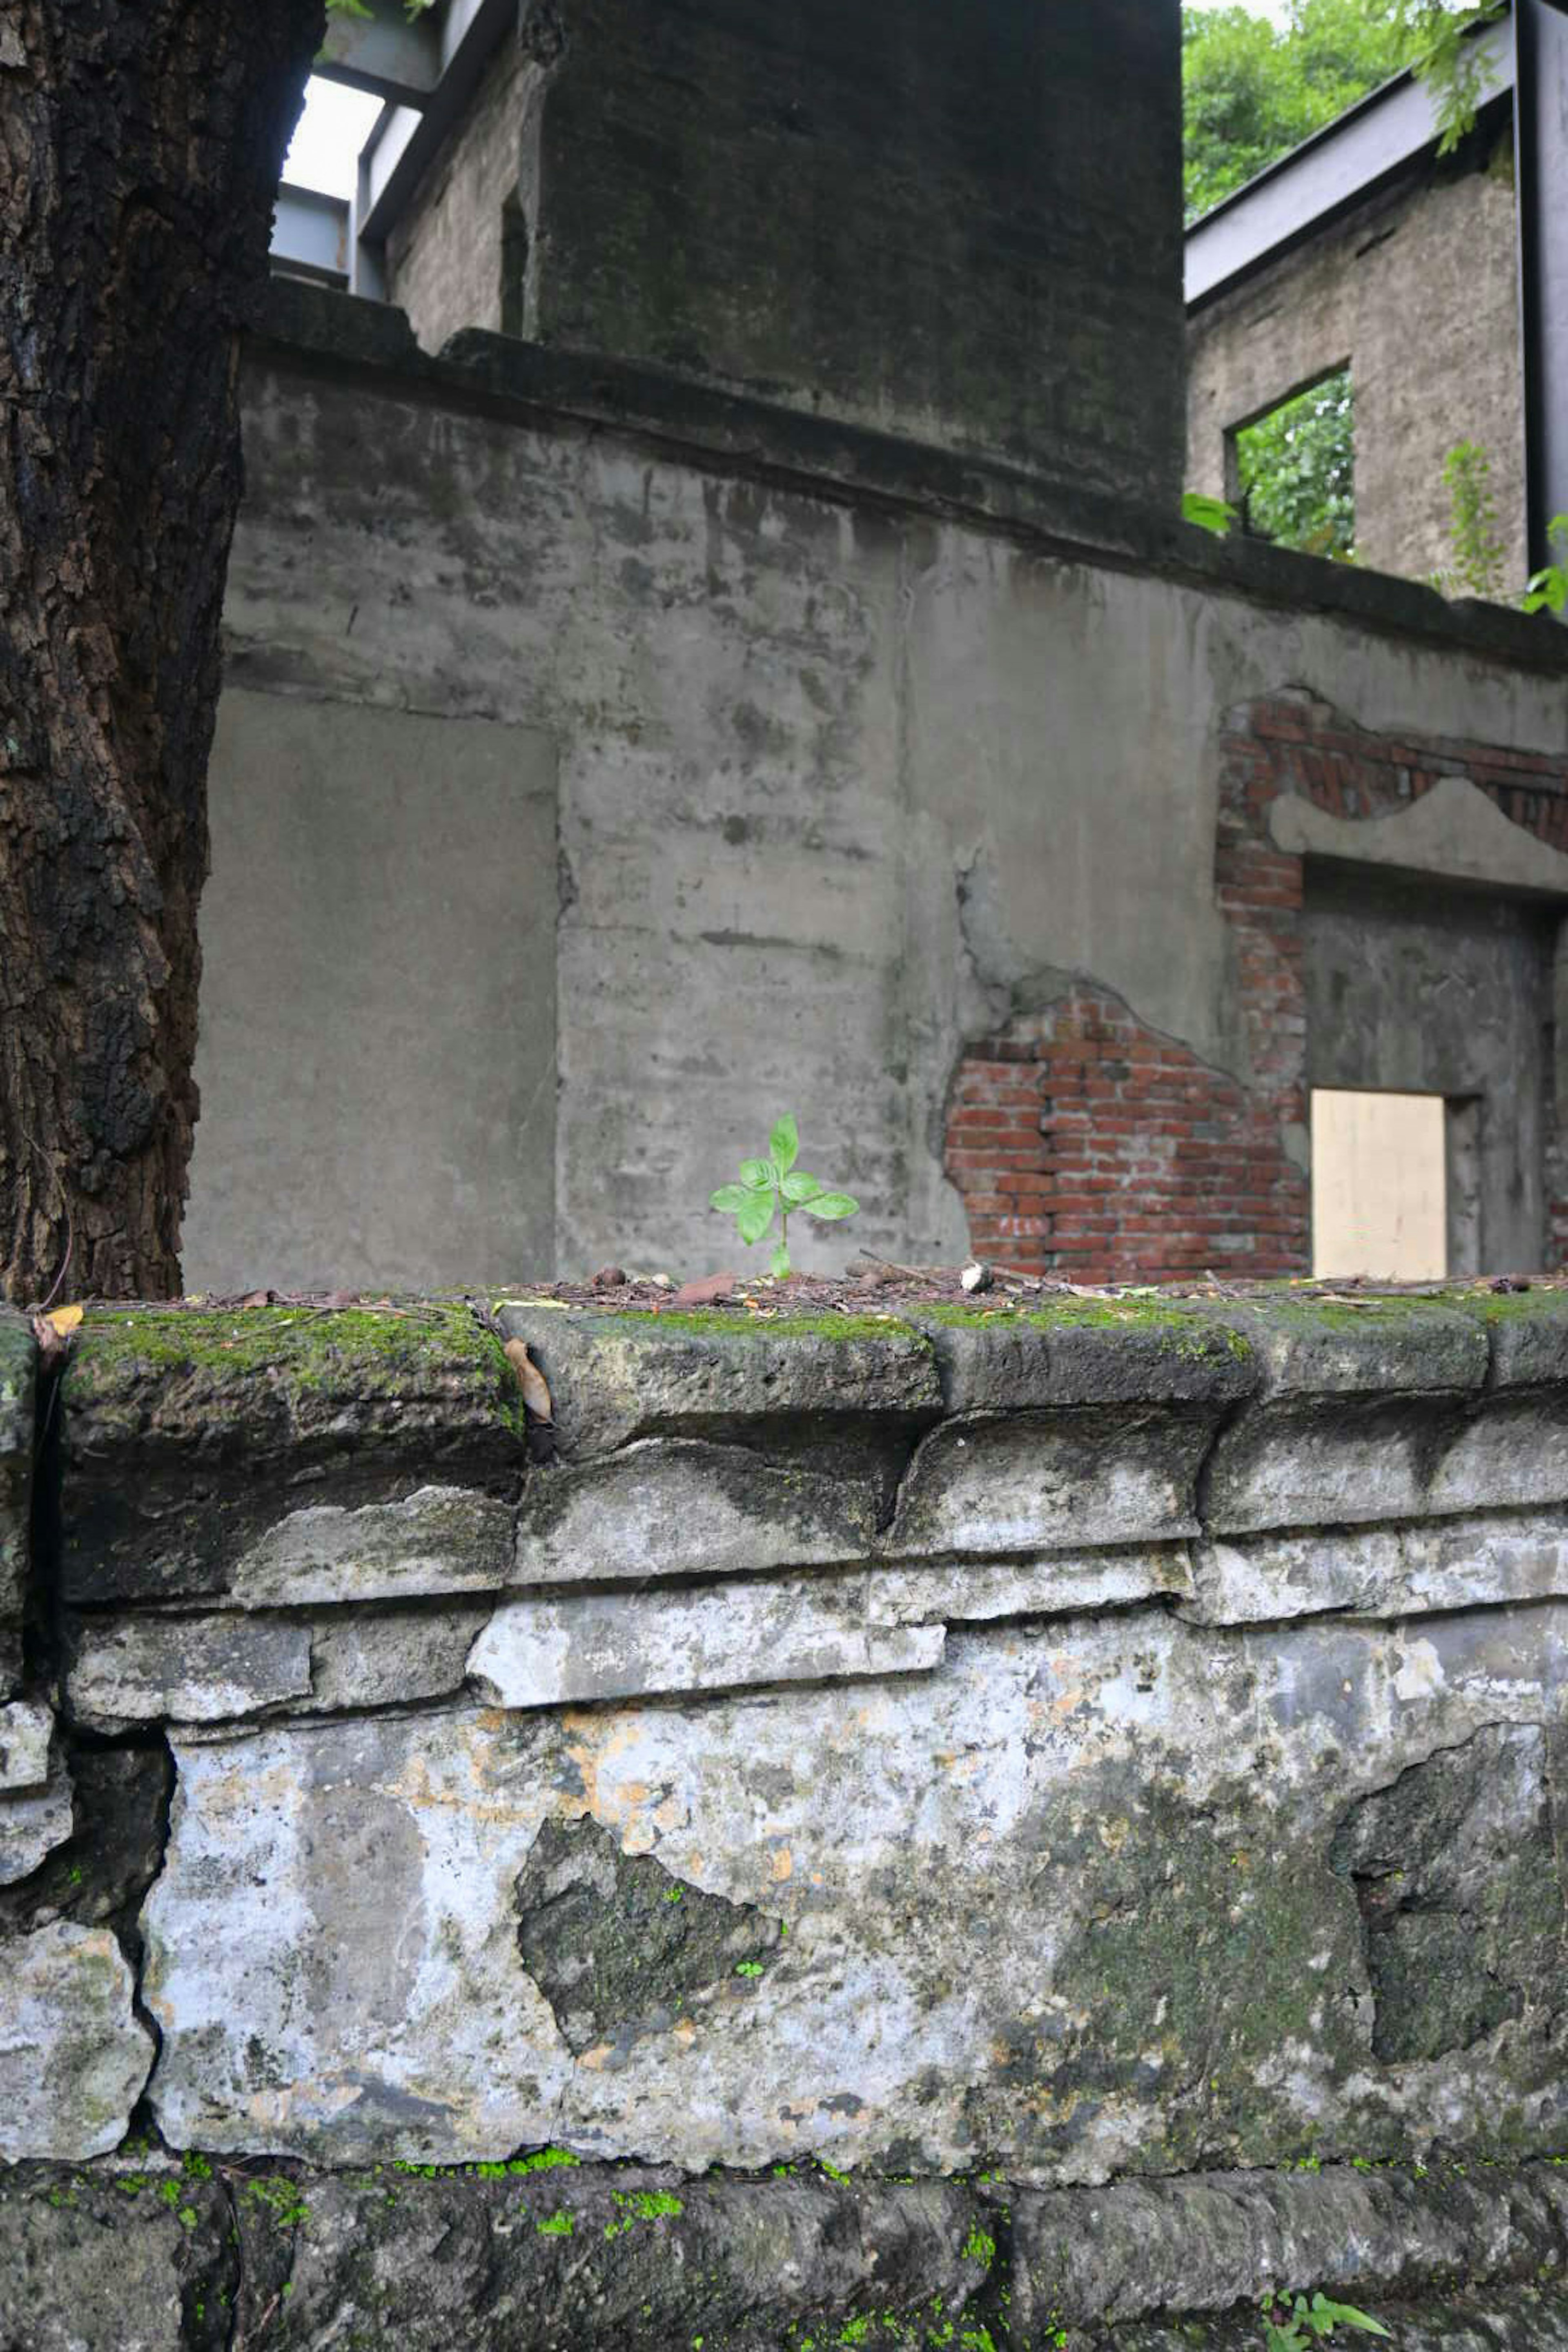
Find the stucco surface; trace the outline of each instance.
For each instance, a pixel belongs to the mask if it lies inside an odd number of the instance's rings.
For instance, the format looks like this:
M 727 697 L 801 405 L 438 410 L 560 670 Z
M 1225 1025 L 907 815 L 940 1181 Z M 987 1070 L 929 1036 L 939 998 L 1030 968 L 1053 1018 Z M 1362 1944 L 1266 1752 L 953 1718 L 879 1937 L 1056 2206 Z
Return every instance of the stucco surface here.
M 1363 725 L 1552 751 L 1562 740 L 1559 682 L 1315 614 L 1026 550 L 975 525 L 842 502 L 802 482 L 745 480 L 681 451 L 537 413 L 446 406 L 387 373 L 350 380 L 270 354 L 252 358 L 244 384 L 248 488 L 227 586 L 230 690 L 252 709 L 281 698 L 296 730 L 345 705 L 396 730 L 414 709 L 431 746 L 478 717 L 501 740 L 553 746 L 559 802 L 554 1213 L 550 1244 L 537 1240 L 547 1192 L 535 1155 L 550 1089 L 538 1098 L 505 1196 L 489 1178 L 501 1125 L 454 1130 L 438 1173 L 441 1197 L 472 1202 L 466 1270 L 533 1263 L 710 1265 L 735 1245 L 705 1202 L 786 1108 L 800 1118 L 803 1161 L 862 1201 L 854 1225 L 800 1234 L 798 1263 L 837 1265 L 860 1242 L 894 1258 L 955 1258 L 967 1245 L 961 1204 L 941 1171 L 942 1118 L 959 1047 L 1072 972 L 1090 973 L 1153 1026 L 1243 1076 L 1225 926 L 1213 901 L 1218 737 L 1226 710 L 1294 682 Z M 501 1057 L 501 1029 L 448 1035 L 437 1100 L 531 1099 L 546 1047 L 542 1028 Z M 476 865 L 457 896 L 514 1022 L 546 998 L 529 922 L 510 911 L 485 929 Z M 191 1230 L 214 1229 L 216 1186 L 267 1258 L 274 1191 L 253 1160 L 197 1146 Z M 416 1273 L 399 1238 L 428 1202 L 388 1151 L 373 1170 L 388 1241 L 358 1222 L 380 1281 Z M 217 835 L 213 903 L 246 883 Z M 302 1017 L 331 996 L 327 974 L 290 1000 Z M 251 1087 L 253 1050 L 237 1039 L 230 1085 Z M 302 757 L 319 782 L 329 771 L 326 740 Z M 1540 850 L 1544 888 L 1556 887 L 1554 854 Z

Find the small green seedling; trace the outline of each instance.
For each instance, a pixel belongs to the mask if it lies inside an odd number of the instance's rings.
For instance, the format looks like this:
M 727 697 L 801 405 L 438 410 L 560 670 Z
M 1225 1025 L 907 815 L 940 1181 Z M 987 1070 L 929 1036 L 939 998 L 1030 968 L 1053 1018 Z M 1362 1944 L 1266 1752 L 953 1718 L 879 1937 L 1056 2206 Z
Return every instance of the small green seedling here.
M 1375 2318 L 1352 2306 L 1337 2304 L 1318 2292 L 1309 2298 L 1298 2294 L 1292 2306 L 1277 2305 L 1272 2294 L 1265 2298 L 1263 2307 L 1266 2352 L 1308 2352 L 1311 2339 L 1332 2336 L 1338 2326 L 1388 2338 L 1392 2332 Z M 1288 2311 L 1282 2320 L 1275 2317 L 1277 2308 Z
M 773 1127 L 767 1159 L 747 1159 L 741 1163 L 740 1182 L 725 1184 L 710 1194 L 710 1207 L 735 1216 L 740 1239 L 749 1246 L 767 1236 L 777 1211 L 781 1229 L 769 1266 L 774 1276 L 786 1276 L 791 1270 L 787 1244 L 787 1217 L 797 1209 L 810 1216 L 831 1221 L 842 1220 L 858 1213 L 858 1202 L 847 1193 L 826 1190 L 816 1178 L 794 1169 L 799 1142 L 795 1120 L 787 1114 Z

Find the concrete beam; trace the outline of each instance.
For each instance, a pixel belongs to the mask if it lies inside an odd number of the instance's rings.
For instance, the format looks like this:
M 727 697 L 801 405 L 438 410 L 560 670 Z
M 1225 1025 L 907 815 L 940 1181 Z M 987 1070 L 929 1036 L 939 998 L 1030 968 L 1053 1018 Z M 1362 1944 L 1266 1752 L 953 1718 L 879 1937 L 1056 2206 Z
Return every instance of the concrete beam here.
M 397 103 L 384 119 L 362 157 L 358 232 L 361 238 L 382 245 L 422 173 L 467 108 L 497 47 L 518 21 L 518 0 L 449 0 L 440 17 L 441 72 L 434 89 L 421 105 Z
M 1431 99 L 1426 89 L 1406 72 L 1390 81 L 1221 203 L 1189 229 L 1185 240 L 1185 299 L 1190 309 L 1304 237 L 1422 154 L 1436 140 Z M 1492 102 L 1514 87 L 1513 24 L 1506 17 L 1478 36 L 1487 66 L 1487 102 Z

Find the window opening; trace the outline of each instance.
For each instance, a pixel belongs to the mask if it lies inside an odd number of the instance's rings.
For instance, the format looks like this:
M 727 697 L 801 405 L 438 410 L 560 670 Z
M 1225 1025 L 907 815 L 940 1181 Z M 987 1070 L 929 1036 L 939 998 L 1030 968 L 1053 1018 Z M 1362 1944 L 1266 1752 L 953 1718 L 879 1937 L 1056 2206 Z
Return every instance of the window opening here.
M 1287 398 L 1227 436 L 1228 495 L 1241 511 L 1248 532 L 1298 551 L 1346 561 L 1354 559 L 1355 530 L 1353 394 L 1347 364 Z

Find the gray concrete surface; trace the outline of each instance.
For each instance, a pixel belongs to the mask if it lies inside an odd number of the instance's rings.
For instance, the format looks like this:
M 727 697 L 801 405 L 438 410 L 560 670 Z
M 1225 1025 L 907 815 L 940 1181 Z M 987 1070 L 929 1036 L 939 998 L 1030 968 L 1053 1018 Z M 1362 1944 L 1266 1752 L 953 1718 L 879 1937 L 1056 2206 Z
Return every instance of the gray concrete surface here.
M 209 1020 L 190 1220 L 189 1278 L 277 1279 L 279 1267 L 374 1281 L 623 1265 L 700 1271 L 734 1258 L 734 1236 L 706 1202 L 786 1108 L 800 1119 L 803 1164 L 860 1198 L 858 1220 L 798 1234 L 797 1264 L 839 1265 L 862 1244 L 894 1258 L 954 1258 L 968 1246 L 961 1204 L 941 1171 L 943 1108 L 959 1048 L 1075 971 L 1117 992 L 1142 1020 L 1245 1077 L 1229 945 L 1212 886 L 1220 734 L 1234 706 L 1297 684 L 1363 726 L 1556 752 L 1563 743 L 1562 677 L 1469 648 L 1447 612 L 1418 593 L 1293 559 L 1271 558 L 1289 596 L 1321 580 L 1321 608 L 1022 546 L 1000 530 L 776 472 L 765 483 L 696 446 L 517 401 L 464 399 L 459 373 L 290 358 L 276 346 L 254 353 L 243 386 L 248 486 L 229 572 L 228 694 L 207 908 Z M 554 1203 L 542 1158 L 549 1115 L 548 972 L 529 945 L 547 914 L 537 857 L 496 857 L 491 810 L 467 803 L 473 827 L 433 866 L 430 825 L 410 814 L 377 887 L 402 894 L 401 949 L 374 923 L 361 1015 L 334 1065 L 342 1116 L 272 1157 L 343 998 L 331 938 L 346 889 L 317 894 L 293 983 L 275 933 L 326 818 L 310 814 L 341 734 L 430 773 L 476 719 L 475 741 L 517 743 L 541 780 L 552 750 L 560 791 Z M 225 782 L 224 760 L 266 760 L 272 718 L 287 733 L 291 816 Z M 435 1042 L 405 1051 L 409 955 L 441 974 Z M 1562 857 L 1519 833 L 1516 878 L 1558 892 Z M 435 933 L 413 917 L 437 871 L 451 877 Z M 435 1140 L 413 1097 L 413 1064 L 442 1108 Z M 1498 640 L 1532 646 L 1551 625 L 1496 621 Z M 1202 542 L 1192 560 L 1224 575 L 1233 554 Z M 359 836 L 343 825 L 328 838 L 352 872 Z M 364 306 L 335 305 L 349 348 Z M 1447 853 L 1415 842 L 1410 863 L 1440 866 Z
M 459 1284 L 545 1263 L 552 1253 L 557 893 L 553 745 L 539 730 L 475 718 L 267 696 L 234 685 L 224 694 L 208 782 L 214 864 L 199 913 L 204 960 L 196 1073 L 202 1098 L 183 1249 L 186 1288 L 223 1293 L 260 1286 L 310 1288 Z

